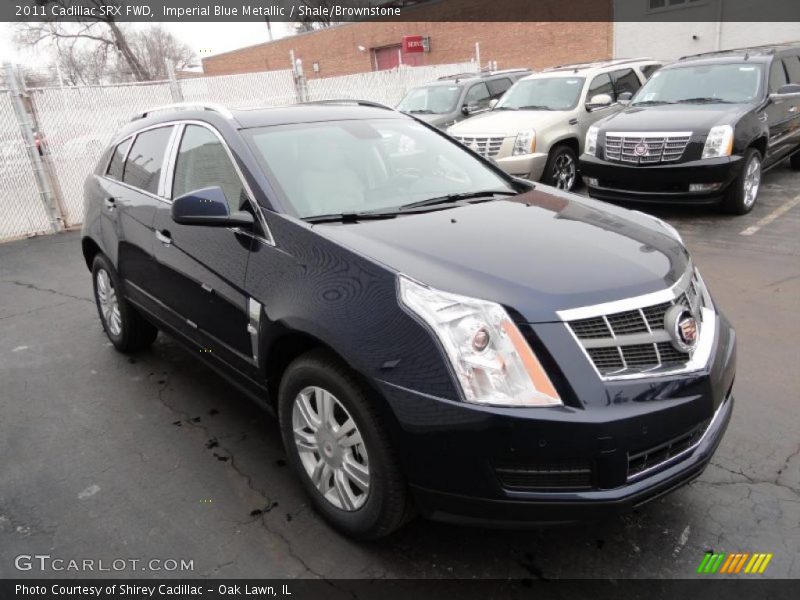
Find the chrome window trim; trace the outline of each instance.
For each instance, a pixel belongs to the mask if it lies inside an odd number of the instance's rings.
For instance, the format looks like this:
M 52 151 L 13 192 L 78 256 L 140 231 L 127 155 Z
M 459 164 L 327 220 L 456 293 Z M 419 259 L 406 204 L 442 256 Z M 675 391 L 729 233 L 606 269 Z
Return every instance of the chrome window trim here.
M 118 142 L 112 145 L 112 151 L 107 159 L 105 167 L 100 177 L 104 177 L 113 181 L 119 181 L 108 175 L 109 170 L 115 154 L 117 147 L 126 141 L 131 139 L 131 142 L 125 152 L 122 159 L 123 167 L 123 177 L 124 175 L 124 168 L 127 157 L 133 144 L 133 138 L 136 137 L 132 134 L 123 138 Z
M 143 193 L 166 204 L 172 204 L 171 195 L 175 165 L 182 135 L 186 125 L 198 125 L 204 127 L 212 132 L 220 142 L 225 150 L 248 196 L 248 200 L 255 213 L 261 227 L 264 232 L 264 236 L 256 235 L 238 228 L 229 228 L 229 230 L 238 233 L 244 233 L 256 240 L 272 247 L 276 246 L 262 209 L 255 200 L 252 189 L 245 178 L 226 141 L 219 131 L 209 123 L 192 119 L 176 119 L 171 121 L 163 122 L 144 127 L 122 138 L 114 146 L 129 138 L 133 138 L 124 158 L 125 164 L 138 135 L 149 130 L 165 127 L 175 127 L 167 144 L 161 176 L 159 183 L 159 192 L 166 192 L 167 186 L 169 190 L 169 197 L 151 193 L 121 181 L 109 177 L 104 173 L 101 177 L 123 185 L 129 189 Z
M 162 199 L 158 194 L 161 190 L 161 185 L 163 178 L 165 169 L 165 165 L 171 139 L 174 134 L 174 129 L 167 143 L 167 147 L 162 158 L 161 171 L 159 177 L 159 181 L 156 194 L 147 191 L 120 180 L 116 180 L 112 178 L 107 178 L 124 185 L 130 189 L 138 191 L 160 200 Z M 133 138 L 126 152 L 123 162 L 123 180 L 125 175 L 125 170 L 130 153 L 137 140 L 139 135 L 144 132 L 160 128 L 173 127 L 174 123 L 161 123 L 141 129 L 122 139 L 123 141 L 129 137 Z

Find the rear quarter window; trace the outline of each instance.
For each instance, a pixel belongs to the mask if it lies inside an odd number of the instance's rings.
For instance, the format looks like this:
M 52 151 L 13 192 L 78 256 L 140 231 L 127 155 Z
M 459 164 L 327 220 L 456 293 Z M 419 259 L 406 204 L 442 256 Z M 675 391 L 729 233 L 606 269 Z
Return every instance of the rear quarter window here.
M 106 171 L 106 175 L 111 178 L 120 181 L 122 180 L 125 155 L 131 143 L 132 138 L 128 138 L 116 146 L 114 149 Z
M 795 55 L 793 56 L 788 56 L 783 59 L 784 64 L 789 77 L 789 82 L 795 84 L 800 84 L 800 56 Z
M 122 182 L 152 194 L 157 194 L 160 176 L 167 143 L 172 132 L 173 126 L 168 126 L 142 132 L 136 136 L 124 166 Z

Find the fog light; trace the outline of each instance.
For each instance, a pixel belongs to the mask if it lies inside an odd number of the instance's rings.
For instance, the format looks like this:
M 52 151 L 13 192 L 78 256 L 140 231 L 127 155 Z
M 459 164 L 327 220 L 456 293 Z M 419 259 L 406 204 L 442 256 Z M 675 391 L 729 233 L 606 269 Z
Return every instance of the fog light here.
M 587 185 L 594 187 L 598 187 L 599 182 L 597 178 L 585 177 L 584 180 Z
M 689 192 L 702 192 L 713 191 L 717 190 L 721 187 L 722 183 L 700 183 L 696 184 L 689 184 Z

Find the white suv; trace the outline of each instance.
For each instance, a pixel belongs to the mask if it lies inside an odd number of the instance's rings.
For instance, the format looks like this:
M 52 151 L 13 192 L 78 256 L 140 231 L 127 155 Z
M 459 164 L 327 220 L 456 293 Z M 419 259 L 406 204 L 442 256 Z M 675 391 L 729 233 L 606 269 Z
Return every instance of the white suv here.
M 578 181 L 577 157 L 582 153 L 586 130 L 596 121 L 620 110 L 653 72 L 662 66 L 661 62 L 649 59 L 623 59 L 596 63 L 554 67 L 521 79 L 506 92 L 491 111 L 457 123 L 448 129 L 449 134 L 478 153 L 493 160 L 509 174 L 532 180 L 540 180 L 561 189 L 572 190 Z

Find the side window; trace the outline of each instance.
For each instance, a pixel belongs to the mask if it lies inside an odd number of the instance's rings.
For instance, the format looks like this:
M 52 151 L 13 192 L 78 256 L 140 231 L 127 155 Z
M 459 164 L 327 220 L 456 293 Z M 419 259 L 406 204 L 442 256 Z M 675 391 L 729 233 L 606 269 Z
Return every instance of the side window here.
M 776 92 L 782 86 L 788 84 L 788 79 L 783 64 L 780 60 L 774 59 L 771 65 L 769 76 L 769 92 L 772 93 Z
M 485 83 L 481 82 L 472 86 L 465 97 L 465 105 L 472 107 L 476 106 L 479 108 L 488 108 L 490 97 L 489 91 Z
M 647 81 L 652 75 L 655 72 L 663 66 L 660 64 L 652 64 L 646 65 L 639 68 Z
M 615 99 L 614 90 L 610 76 L 606 73 L 598 75 L 592 80 L 587 93 L 586 100 L 588 102 L 595 96 L 599 94 L 607 94 L 611 97 L 613 102 Z
M 492 99 L 499 98 L 512 84 L 510 79 L 503 78 L 486 82 Z
M 121 181 L 123 176 L 123 163 L 125 155 L 132 140 L 132 138 L 128 138 L 116 146 L 114 150 L 106 172 L 107 176 L 116 180 Z
M 789 77 L 789 83 L 800 84 L 800 56 L 794 55 L 796 56 L 790 56 L 784 57 L 783 62 Z
M 626 69 L 617 71 L 612 74 L 614 81 L 616 96 L 611 97 L 616 100 L 619 94 L 626 92 L 633 94 L 641 87 L 638 77 L 632 69 Z
M 172 198 L 200 189 L 212 186 L 222 187 L 231 212 L 239 211 L 247 202 L 247 195 L 237 172 L 221 142 L 213 132 L 204 127 L 196 125 L 187 125 L 183 134 L 175 164 L 172 191 Z
M 164 156 L 169 138 L 172 132 L 173 127 L 169 126 L 150 130 L 141 133 L 136 136 L 124 167 L 122 181 L 132 186 L 153 194 L 157 194 Z

